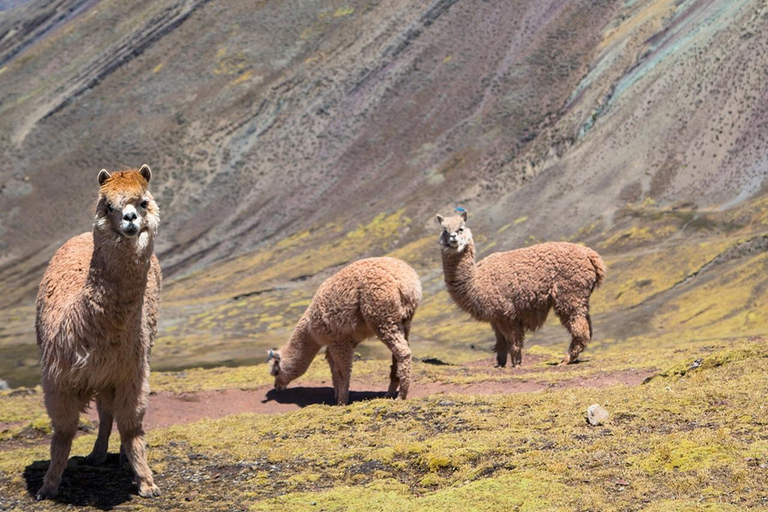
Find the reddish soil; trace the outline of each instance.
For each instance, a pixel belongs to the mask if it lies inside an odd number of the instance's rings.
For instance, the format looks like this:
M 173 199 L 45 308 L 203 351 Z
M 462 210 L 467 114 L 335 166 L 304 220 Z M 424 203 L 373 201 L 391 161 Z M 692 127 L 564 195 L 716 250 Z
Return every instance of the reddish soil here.
M 145 419 L 145 428 L 150 429 L 189 423 L 205 418 L 218 418 L 233 414 L 246 413 L 270 414 L 287 412 L 315 404 L 333 404 L 333 389 L 327 382 L 315 383 L 303 383 L 279 393 L 268 386 L 250 390 L 232 389 L 179 394 L 168 392 L 157 393 L 151 396 L 149 410 Z M 446 394 L 496 394 L 540 391 L 551 388 L 578 387 L 601 387 L 617 384 L 638 385 L 652 372 L 637 370 L 603 374 L 588 378 L 579 378 L 554 384 L 531 381 L 510 380 L 506 381 L 490 381 L 461 385 L 432 382 L 419 382 L 414 385 L 409 396 L 413 398 Z M 386 388 L 382 382 L 370 383 L 353 380 L 350 396 L 351 402 L 384 397 Z M 98 417 L 94 407 L 86 415 L 91 421 L 97 421 Z

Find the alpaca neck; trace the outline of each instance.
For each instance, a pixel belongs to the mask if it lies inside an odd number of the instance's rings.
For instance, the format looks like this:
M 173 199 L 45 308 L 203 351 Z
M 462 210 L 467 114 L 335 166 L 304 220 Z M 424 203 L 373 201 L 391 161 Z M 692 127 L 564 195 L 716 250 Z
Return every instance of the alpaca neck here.
M 106 327 L 115 330 L 122 330 L 126 328 L 129 318 L 141 309 L 147 284 L 148 272 L 153 251 L 152 239 L 139 250 L 135 239 L 117 237 L 112 233 L 106 235 L 95 229 L 93 235 L 93 250 L 86 285 L 83 289 L 82 301 L 86 303 L 86 311 L 91 311 L 98 321 L 99 317 Z
M 316 342 L 311 335 L 309 327 L 309 322 L 305 314 L 300 320 L 287 344 L 280 350 L 281 362 L 281 370 L 292 380 L 299 377 L 305 373 L 322 346 Z
M 476 269 L 474 244 L 470 243 L 461 253 L 450 252 L 444 249 L 442 253 L 444 276 L 447 290 L 459 307 L 476 317 L 481 316 L 480 303 L 475 283 Z

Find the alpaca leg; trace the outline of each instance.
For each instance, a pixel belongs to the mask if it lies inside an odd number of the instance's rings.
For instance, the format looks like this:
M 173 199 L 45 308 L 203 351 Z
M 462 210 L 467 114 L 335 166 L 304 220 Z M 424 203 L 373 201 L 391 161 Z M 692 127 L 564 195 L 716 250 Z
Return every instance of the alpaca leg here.
M 112 413 L 114 395 L 112 390 L 100 392 L 96 399 L 96 403 L 99 416 L 99 425 L 98 436 L 93 448 L 91 454 L 86 457 L 86 463 L 90 465 L 98 465 L 102 464 L 106 461 L 109 441 L 113 424 L 113 411 Z
M 380 339 L 391 351 L 393 355 L 393 361 L 396 366 L 396 376 L 399 382 L 399 386 L 398 399 L 406 399 L 409 389 L 411 377 L 411 352 L 403 324 L 379 326 L 375 330 L 377 335 Z
M 522 325 L 515 325 L 510 328 L 508 334 L 510 341 L 510 353 L 512 368 L 521 366 L 522 362 L 522 350 L 524 343 L 525 335 L 525 331 Z
M 566 327 L 573 337 L 567 353 L 563 361 L 564 364 L 569 364 L 577 361 L 580 354 L 584 349 L 591 338 L 591 319 L 588 314 L 583 316 L 579 315 L 572 318 L 566 323 Z
M 329 349 L 326 349 L 325 356 L 330 368 L 332 380 L 334 391 L 334 401 L 338 402 L 338 393 L 339 385 L 338 374 L 335 365 L 334 360 Z
M 510 350 L 510 345 L 504 334 L 496 324 L 492 324 L 493 329 L 496 336 L 496 343 L 494 347 L 494 351 L 496 355 L 497 362 L 496 367 L 502 368 L 506 366 L 507 356 Z
M 118 390 L 116 395 L 114 413 L 121 439 L 122 446 L 125 452 L 125 456 L 133 469 L 139 489 L 139 495 L 146 498 L 160 495 L 160 490 L 154 483 L 153 476 L 146 460 L 146 451 L 144 435 L 142 424 L 147 405 L 148 385 L 144 385 Z
M 399 379 L 397 371 L 398 367 L 397 360 L 393 354 L 392 361 L 390 371 L 390 383 L 387 394 L 387 398 L 393 398 L 396 396 L 399 385 Z
M 393 398 L 397 396 L 397 392 L 400 385 L 400 379 L 398 376 L 398 360 L 393 353 L 390 371 L 390 385 L 386 396 L 389 398 Z M 406 343 L 409 347 L 409 339 L 411 324 L 411 319 L 407 319 L 403 321 L 403 336 L 406 341 Z
M 397 375 L 399 382 L 399 388 L 398 399 L 402 400 L 406 399 L 409 390 L 411 378 L 411 351 L 407 342 L 403 339 L 396 344 L 392 349 L 393 355 L 397 362 Z
M 77 430 L 81 402 L 77 396 L 61 393 L 45 393 L 45 404 L 52 422 L 53 434 L 50 450 L 51 460 L 41 488 L 36 495 L 38 500 L 55 498 L 58 494 L 62 475 L 67 465 L 73 439 Z
M 349 393 L 352 365 L 354 354 L 353 344 L 351 343 L 341 343 L 330 345 L 327 350 L 330 352 L 330 357 L 333 358 L 334 373 L 336 377 L 334 381 L 335 394 L 338 405 L 347 405 L 349 398 Z

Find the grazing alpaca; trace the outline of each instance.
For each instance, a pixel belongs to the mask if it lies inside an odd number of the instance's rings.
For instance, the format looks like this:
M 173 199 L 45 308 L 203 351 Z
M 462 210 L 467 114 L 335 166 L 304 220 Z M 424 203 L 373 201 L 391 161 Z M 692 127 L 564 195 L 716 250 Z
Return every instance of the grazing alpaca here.
M 55 498 L 78 425 L 79 415 L 95 396 L 99 415 L 99 433 L 88 462 L 96 465 L 105 461 L 113 420 L 117 423 L 123 450 L 135 473 L 141 497 L 150 497 L 160 495 L 146 460 L 142 422 L 147 406 L 150 349 L 155 338 L 161 279 L 160 267 L 154 252 L 154 238 L 159 226 L 159 210 L 147 187 L 152 173 L 147 165 L 137 171 L 109 173 L 103 169 L 98 176 L 100 190 L 93 231 L 72 238 L 55 253 L 44 275 L 38 291 L 36 324 L 37 342 L 42 350 L 42 383 L 45 395 L 45 404 L 54 429 L 51 447 L 51 461 L 37 499 Z
M 411 322 L 422 296 L 419 278 L 415 271 L 403 261 L 394 258 L 384 257 L 366 259 L 351 263 L 329 278 L 320 286 L 299 322 L 287 344 L 278 351 L 269 351 L 270 371 L 275 378 L 275 389 L 282 390 L 293 380 L 304 374 L 321 347 L 326 346 L 326 358 L 330 366 L 336 402 L 342 406 L 348 403 L 350 380 L 355 346 L 375 334 L 392 352 L 392 361 L 388 396 L 394 397 L 399 385 L 398 398 L 405 399 L 409 390 L 411 369 L 411 354 L 408 339 Z
M 537 330 L 544 324 L 550 309 L 554 309 L 562 324 L 572 334 L 572 341 L 563 362 L 567 364 L 575 361 L 593 334 L 589 312 L 589 299 L 592 292 L 604 280 L 605 266 L 600 256 L 593 250 L 576 244 L 558 242 L 544 243 L 521 249 L 491 254 L 476 264 L 474 244 L 470 230 L 466 226 L 467 212 L 460 215 L 447 218 L 437 215 L 437 220 L 443 229 L 440 240 L 445 281 L 450 295 L 459 306 L 477 320 L 491 323 L 497 339 L 495 349 L 498 366 L 505 366 L 509 352 L 513 368 L 521 364 L 525 330 Z

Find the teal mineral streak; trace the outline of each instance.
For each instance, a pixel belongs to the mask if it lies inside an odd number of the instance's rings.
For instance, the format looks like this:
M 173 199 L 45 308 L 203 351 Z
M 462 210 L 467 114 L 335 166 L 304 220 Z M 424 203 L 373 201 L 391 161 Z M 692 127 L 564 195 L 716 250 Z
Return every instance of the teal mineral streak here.
M 696 0 L 687 0 L 678 7 L 673 18 L 666 26 L 670 26 L 683 15 L 689 17 L 672 28 L 650 47 L 646 55 L 650 57 L 641 62 L 617 82 L 598 107 L 580 129 L 578 136 L 580 138 L 593 127 L 596 120 L 612 108 L 618 98 L 668 58 L 678 56 L 689 49 L 695 43 L 703 43 L 732 23 L 741 9 L 755 0 L 723 0 L 706 8 L 700 13 L 689 13 Z M 616 53 L 624 50 L 626 42 L 603 54 L 599 63 L 577 87 L 571 97 L 573 99 L 599 76 L 607 71 L 615 60 Z

